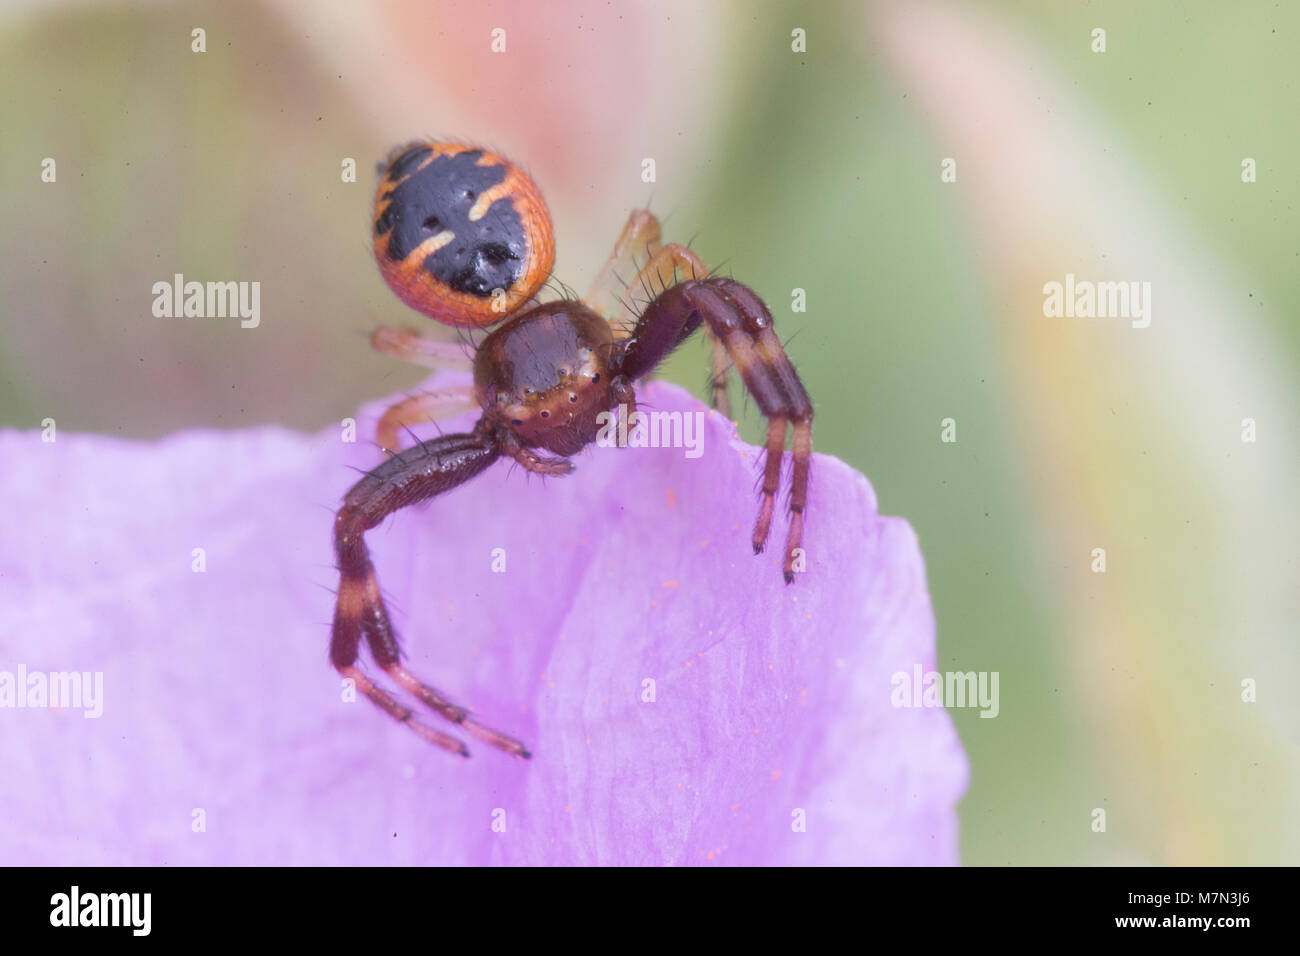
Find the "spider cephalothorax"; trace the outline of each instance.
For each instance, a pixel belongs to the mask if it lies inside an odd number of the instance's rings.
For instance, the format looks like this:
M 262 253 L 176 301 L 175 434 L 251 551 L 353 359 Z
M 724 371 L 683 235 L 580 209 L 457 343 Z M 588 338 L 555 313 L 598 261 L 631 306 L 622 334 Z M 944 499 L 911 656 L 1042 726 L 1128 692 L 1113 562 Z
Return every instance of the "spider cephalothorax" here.
M 601 413 L 636 406 L 635 385 L 702 325 L 712 338 L 714 407 L 727 412 L 726 376 L 733 365 L 769 423 L 759 512 L 752 538 L 755 554 L 764 549 L 773 515 L 787 430 L 793 428 L 793 464 L 784 576 L 791 583 L 801 543 L 811 457 L 812 405 L 773 328 L 770 311 L 749 288 L 729 278 L 711 277 L 694 252 L 676 244 L 661 245 L 658 221 L 645 210 L 634 211 L 588 297 L 539 304 L 534 297 L 548 277 L 554 255 L 553 230 L 541 193 L 525 173 L 498 155 L 470 146 L 429 142 L 407 145 L 393 154 L 384 167 L 374 212 L 374 249 L 381 273 L 403 302 L 453 327 L 484 327 L 502 323 L 484 339 L 473 356 L 473 389 L 420 394 L 389 408 L 380 424 L 379 441 L 392 455 L 349 490 L 334 525 L 340 580 L 331 645 L 332 664 L 373 702 L 436 746 L 467 756 L 465 743 L 416 719 L 413 712 L 356 667 L 360 643 L 364 638 L 377 665 L 408 693 L 468 733 L 516 756 L 530 756 L 522 743 L 476 722 L 468 713 L 402 667 L 397 640 L 362 536 L 391 513 L 468 481 L 504 456 L 541 475 L 572 472 L 571 456 L 596 439 Z M 483 409 L 473 432 L 438 437 L 399 451 L 399 427 L 426 419 L 442 405 L 469 401 Z M 445 356 L 447 348 L 410 330 L 380 329 L 372 340 L 381 351 L 430 364 Z M 618 276 L 630 269 L 632 290 L 651 290 L 650 302 L 634 315 Z
M 581 302 L 561 301 L 531 308 L 488 336 L 474 355 L 474 396 L 487 415 L 511 432 L 526 447 L 541 448 L 558 455 L 573 455 L 593 441 L 599 428 L 597 416 L 618 402 L 609 400 L 614 381 L 615 343 L 608 323 Z

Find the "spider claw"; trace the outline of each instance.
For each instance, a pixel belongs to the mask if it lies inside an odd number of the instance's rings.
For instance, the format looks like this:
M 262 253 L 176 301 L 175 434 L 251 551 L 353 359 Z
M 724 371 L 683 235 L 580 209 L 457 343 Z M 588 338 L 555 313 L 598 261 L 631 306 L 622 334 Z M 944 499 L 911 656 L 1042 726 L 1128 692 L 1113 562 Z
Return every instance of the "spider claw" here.
M 761 553 L 764 549 L 769 533 L 774 507 L 773 497 L 765 494 L 762 500 L 759 513 L 754 528 L 752 542 L 755 554 Z
M 525 759 L 531 758 L 531 753 L 523 743 L 498 731 L 477 723 L 471 719 L 467 719 L 461 726 L 472 736 L 511 755 Z
M 452 754 L 466 757 L 470 756 L 469 750 L 463 741 L 434 729 L 409 716 L 401 722 L 427 743 Z

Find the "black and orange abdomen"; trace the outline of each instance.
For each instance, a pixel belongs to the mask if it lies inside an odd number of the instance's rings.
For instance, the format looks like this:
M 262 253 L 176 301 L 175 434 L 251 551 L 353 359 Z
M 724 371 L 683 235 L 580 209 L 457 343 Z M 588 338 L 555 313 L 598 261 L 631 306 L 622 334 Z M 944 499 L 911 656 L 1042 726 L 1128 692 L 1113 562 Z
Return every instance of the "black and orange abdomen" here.
M 527 174 L 498 154 L 468 145 L 420 141 L 397 150 L 387 162 L 377 192 L 374 211 L 374 251 L 381 273 L 391 288 L 408 305 L 438 321 L 459 327 L 481 327 L 496 324 L 533 296 L 547 279 L 554 261 L 554 237 L 550 216 L 538 187 Z

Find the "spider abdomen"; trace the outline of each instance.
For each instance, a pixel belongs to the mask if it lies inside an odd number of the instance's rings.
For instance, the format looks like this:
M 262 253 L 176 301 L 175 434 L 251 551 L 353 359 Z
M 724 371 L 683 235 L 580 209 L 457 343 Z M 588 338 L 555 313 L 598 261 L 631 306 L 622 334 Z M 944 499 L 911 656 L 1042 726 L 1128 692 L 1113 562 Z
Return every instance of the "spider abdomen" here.
M 393 153 L 384 168 L 374 204 L 374 252 L 385 281 L 406 304 L 437 320 L 457 327 L 491 326 L 528 301 L 548 276 L 555 256 L 551 219 L 537 186 L 521 169 L 495 153 L 466 145 L 417 141 Z

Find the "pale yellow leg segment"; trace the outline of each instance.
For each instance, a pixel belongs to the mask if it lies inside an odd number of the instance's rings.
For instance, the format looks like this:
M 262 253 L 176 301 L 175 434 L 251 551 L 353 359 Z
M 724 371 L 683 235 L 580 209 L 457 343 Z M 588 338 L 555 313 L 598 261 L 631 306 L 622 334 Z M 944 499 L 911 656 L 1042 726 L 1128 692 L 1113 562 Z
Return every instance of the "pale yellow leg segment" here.
M 678 273 L 685 280 L 708 279 L 709 271 L 697 254 L 688 248 L 676 243 L 670 243 L 654 253 L 629 284 L 625 297 L 636 301 L 642 305 L 677 283 Z M 727 386 L 731 362 L 725 349 L 710 327 L 706 326 L 712 345 L 711 378 L 712 406 L 727 418 L 731 417 Z M 615 336 L 620 337 L 616 329 Z
M 387 409 L 378 424 L 376 432 L 377 443 L 388 452 L 395 454 L 400 450 L 400 429 L 449 417 L 477 407 L 471 386 L 459 386 L 435 392 L 421 393 L 398 402 Z
M 687 247 L 674 243 L 662 247 L 660 223 L 649 210 L 634 210 L 624 227 L 609 258 L 593 283 L 584 302 L 608 320 L 616 339 L 626 338 L 635 326 L 642 306 L 678 281 L 678 272 L 685 279 L 708 278 L 709 271 L 700 258 Z M 712 342 L 711 387 L 713 407 L 729 418 L 731 414 L 726 383 L 731 364 L 724 347 L 709 331 Z
M 634 297 L 643 305 L 677 283 L 677 272 L 681 273 L 684 279 L 706 279 L 710 273 L 700 258 L 691 249 L 676 243 L 670 243 L 652 254 L 650 258 L 635 275 L 627 287 L 625 297 Z
M 450 342 L 429 338 L 413 327 L 400 327 L 381 326 L 372 333 L 371 344 L 376 351 L 405 361 L 431 368 L 449 368 L 467 370 L 472 367 L 472 355 L 466 346 L 457 342 Z
M 642 264 L 649 261 L 660 249 L 661 228 L 656 217 L 647 210 L 633 210 L 614 247 L 613 251 L 593 282 L 584 301 L 588 306 L 601 315 L 617 330 L 631 329 L 637 317 L 625 295 L 630 277 L 636 274 Z

